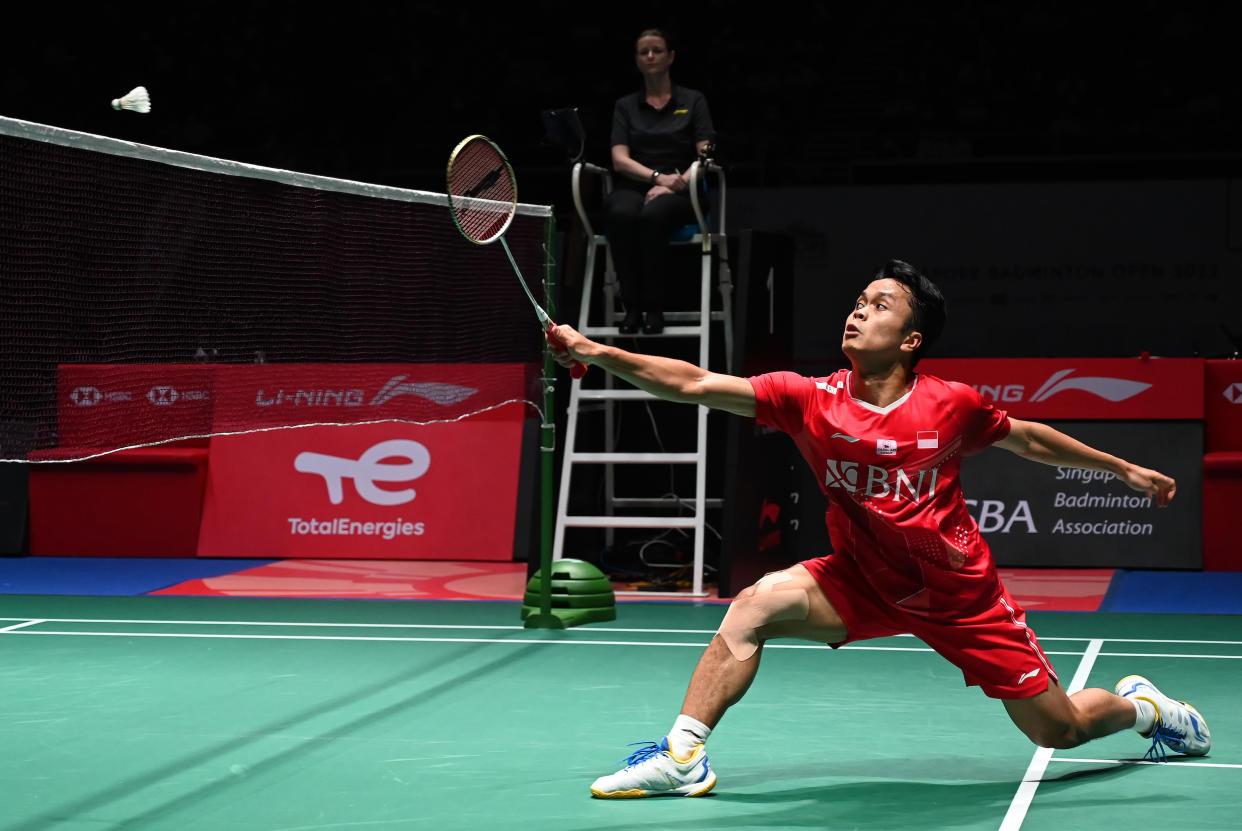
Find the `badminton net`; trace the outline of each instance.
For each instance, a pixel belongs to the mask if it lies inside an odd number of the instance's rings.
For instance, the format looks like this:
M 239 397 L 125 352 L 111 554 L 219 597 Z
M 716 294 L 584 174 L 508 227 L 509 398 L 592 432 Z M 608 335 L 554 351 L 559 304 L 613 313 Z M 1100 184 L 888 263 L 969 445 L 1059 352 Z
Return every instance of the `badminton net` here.
M 509 264 L 496 250 L 470 245 L 454 228 L 444 194 L 399 189 L 241 164 L 0 117 L 0 461 L 67 461 L 127 448 L 222 434 L 314 424 L 350 424 L 390 420 L 427 423 L 463 419 L 520 401 L 539 411 L 543 338 Z M 506 238 L 524 273 L 547 276 L 553 227 L 549 206 L 521 205 Z

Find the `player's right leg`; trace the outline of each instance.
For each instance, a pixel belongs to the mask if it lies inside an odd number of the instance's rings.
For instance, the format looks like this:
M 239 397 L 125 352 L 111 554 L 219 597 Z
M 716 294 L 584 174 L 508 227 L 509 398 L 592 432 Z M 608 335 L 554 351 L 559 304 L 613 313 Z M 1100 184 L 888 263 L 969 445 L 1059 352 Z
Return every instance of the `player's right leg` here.
M 1211 747 L 1211 738 L 1206 722 L 1193 706 L 1168 698 L 1145 678 L 1131 675 L 1118 682 L 1115 693 L 1096 688 L 1083 689 L 1069 697 L 1054 680 L 1041 694 L 1027 698 L 1005 700 L 1004 704 L 1012 720 L 1032 741 L 1040 746 L 1067 749 L 1097 738 L 1132 728 L 1153 742 L 1146 756 L 1155 760 L 1164 760 L 1164 747 L 1188 755 L 1205 755 Z
M 846 626 L 811 574 L 800 564 L 786 570 L 769 574 L 734 598 L 718 631 L 702 655 L 690 680 L 678 725 L 688 721 L 698 727 L 697 734 L 676 728 L 659 742 L 648 742 L 626 759 L 626 765 L 616 773 L 597 779 L 590 788 L 593 795 L 600 798 L 632 798 L 662 795 L 700 796 L 710 791 L 717 781 L 702 743 L 729 707 L 741 699 L 756 675 L 763 643 L 773 637 L 799 638 L 824 643 L 838 643 L 848 638 Z

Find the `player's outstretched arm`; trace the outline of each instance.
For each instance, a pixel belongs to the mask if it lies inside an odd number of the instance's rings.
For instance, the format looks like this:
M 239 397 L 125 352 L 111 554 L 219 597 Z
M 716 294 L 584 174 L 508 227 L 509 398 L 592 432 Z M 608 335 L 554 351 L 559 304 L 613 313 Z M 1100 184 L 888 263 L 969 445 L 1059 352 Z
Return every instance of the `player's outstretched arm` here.
M 1172 478 L 1153 470 L 1140 467 L 1122 459 L 1097 450 L 1045 424 L 1010 418 L 1010 433 L 995 444 L 1028 459 L 1051 465 L 1074 467 L 1112 473 L 1132 488 L 1148 495 L 1161 507 L 1168 504 L 1176 493 L 1176 483 Z
M 563 366 L 570 366 L 574 360 L 598 367 L 660 398 L 671 401 L 698 404 L 744 416 L 755 416 L 755 393 L 749 382 L 744 378 L 711 372 L 688 362 L 666 357 L 634 353 L 590 340 L 570 326 L 563 324 L 553 328 L 552 333 L 564 346 L 560 347 L 550 342 L 554 357 Z

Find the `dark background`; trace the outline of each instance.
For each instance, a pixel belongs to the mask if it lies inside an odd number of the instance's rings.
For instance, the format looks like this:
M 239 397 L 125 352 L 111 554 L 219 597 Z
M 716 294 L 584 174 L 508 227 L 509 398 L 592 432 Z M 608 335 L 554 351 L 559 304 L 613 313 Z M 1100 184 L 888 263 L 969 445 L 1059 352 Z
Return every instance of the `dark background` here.
M 797 187 L 841 184 L 1228 175 L 1240 168 L 1237 45 L 1228 14 L 1213 7 L 1160 2 L 1114 4 L 959 2 L 778 3 L 529 3 L 503 5 L 390 1 L 324 5 L 270 1 L 243 3 L 26 6 L 24 26 L 5 26 L 0 115 L 256 164 L 418 189 L 441 190 L 443 162 L 457 139 L 478 131 L 495 138 L 516 162 L 524 202 L 565 202 L 564 153 L 544 142 L 541 110 L 576 105 L 588 129 L 588 159 L 605 162 L 612 101 L 639 84 L 630 49 L 637 32 L 649 25 L 667 26 L 677 39 L 673 80 L 706 92 L 719 132 L 720 155 L 735 186 Z M 154 104 L 150 115 L 111 111 L 109 101 L 139 84 L 149 87 Z
M 762 2 L 584 4 L 544 0 L 509 6 L 361 0 L 343 6 L 266 0 L 258 2 L 26 8 L 25 24 L 4 30 L 0 115 L 274 168 L 439 192 L 449 151 L 464 135 L 483 132 L 499 142 L 516 164 L 521 201 L 554 205 L 560 231 L 573 230 L 566 150 L 547 141 L 542 111 L 577 106 L 587 131 L 586 159 L 606 165 L 612 104 L 641 83 L 631 53 L 637 32 L 655 24 L 671 31 L 677 53 L 673 80 L 706 92 L 718 132 L 718 158 L 728 173 L 730 232 L 748 228 L 787 234 L 793 244 L 794 354 L 799 369 L 820 371 L 839 363 L 839 321 L 865 277 L 890 256 L 912 261 L 941 283 L 954 315 L 938 351 L 949 356 L 1226 355 L 1242 346 L 1242 125 L 1236 30 L 1227 10 L 1155 0 L 1127 4 L 928 2 L 809 3 Z M 108 102 L 142 83 L 155 102 L 149 115 L 112 111 Z M 563 262 L 561 309 L 575 309 L 575 264 L 572 233 Z M 1198 300 L 1190 323 L 1175 316 L 1188 296 Z

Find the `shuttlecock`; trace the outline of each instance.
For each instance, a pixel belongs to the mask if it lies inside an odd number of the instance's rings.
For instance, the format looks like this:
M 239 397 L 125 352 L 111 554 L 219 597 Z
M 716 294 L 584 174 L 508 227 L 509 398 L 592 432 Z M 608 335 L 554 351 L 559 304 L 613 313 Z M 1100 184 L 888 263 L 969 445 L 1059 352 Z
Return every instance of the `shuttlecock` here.
M 145 87 L 139 85 L 123 97 L 112 100 L 111 105 L 114 110 L 128 110 L 140 113 L 149 113 L 151 108 L 149 95 Z

